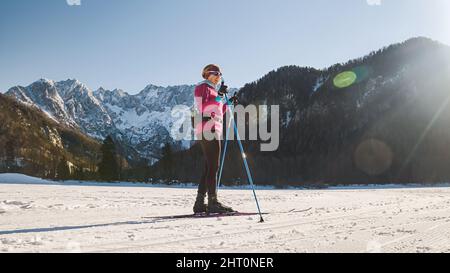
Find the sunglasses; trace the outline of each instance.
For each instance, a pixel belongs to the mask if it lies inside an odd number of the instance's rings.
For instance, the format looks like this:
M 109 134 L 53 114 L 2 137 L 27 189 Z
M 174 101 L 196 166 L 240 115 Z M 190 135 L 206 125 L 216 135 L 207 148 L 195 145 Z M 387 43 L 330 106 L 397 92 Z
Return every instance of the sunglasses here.
M 208 73 L 211 75 L 220 76 L 222 76 L 222 73 L 217 71 L 212 71 Z

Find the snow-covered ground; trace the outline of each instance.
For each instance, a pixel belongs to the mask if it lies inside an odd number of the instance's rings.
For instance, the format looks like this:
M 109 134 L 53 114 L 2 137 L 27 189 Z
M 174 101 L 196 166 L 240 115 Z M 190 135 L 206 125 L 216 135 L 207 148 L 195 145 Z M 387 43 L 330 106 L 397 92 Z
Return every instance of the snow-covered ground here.
M 265 223 L 258 223 L 259 216 L 194 219 L 158 220 L 147 217 L 190 213 L 196 193 L 194 188 L 173 188 L 119 185 L 79 184 L 75 183 L 63 184 L 12 174 L 1 174 L 0 179 L 0 252 L 450 252 L 450 187 L 424 188 L 364 188 L 317 190 L 282 190 L 264 189 L 257 192 L 262 210 L 271 214 L 265 216 Z M 246 212 L 255 212 L 256 208 L 251 191 L 240 189 L 219 190 L 221 200 L 239 210 Z M 311 207 L 311 211 L 284 213 L 292 209 L 301 210 Z

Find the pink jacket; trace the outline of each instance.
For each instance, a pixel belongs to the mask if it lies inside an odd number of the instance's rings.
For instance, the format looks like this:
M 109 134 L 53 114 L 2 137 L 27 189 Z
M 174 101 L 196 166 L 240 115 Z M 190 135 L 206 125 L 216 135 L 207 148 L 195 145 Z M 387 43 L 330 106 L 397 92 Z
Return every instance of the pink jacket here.
M 225 98 L 219 96 L 214 84 L 207 80 L 206 80 L 199 83 L 196 87 L 194 93 L 195 105 L 199 112 L 205 117 L 211 117 L 216 119 L 207 121 L 203 121 L 197 124 L 195 130 L 195 134 L 198 135 L 205 130 L 210 131 L 214 127 L 216 133 L 220 138 L 222 135 L 223 125 L 221 121 L 215 120 L 218 119 L 223 120 L 227 105 L 225 103 Z

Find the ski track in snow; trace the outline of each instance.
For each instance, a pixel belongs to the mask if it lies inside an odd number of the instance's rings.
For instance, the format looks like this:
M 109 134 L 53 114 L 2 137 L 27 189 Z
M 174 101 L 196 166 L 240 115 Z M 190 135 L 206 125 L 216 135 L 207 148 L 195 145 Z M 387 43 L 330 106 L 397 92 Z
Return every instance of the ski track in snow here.
M 311 190 L 265 190 L 257 192 L 263 212 L 273 213 L 265 216 L 265 223 L 258 223 L 259 216 L 228 217 L 197 219 L 149 219 L 143 217 L 174 215 L 190 213 L 197 190 L 190 188 L 170 188 L 80 185 L 38 184 L 0 184 L 0 252 L 220 252 L 450 252 L 450 187 L 430 188 Z M 219 190 L 220 199 L 242 212 L 256 212 L 256 207 L 250 190 Z M 313 209 L 307 212 L 277 213 L 294 209 L 301 210 L 309 207 Z

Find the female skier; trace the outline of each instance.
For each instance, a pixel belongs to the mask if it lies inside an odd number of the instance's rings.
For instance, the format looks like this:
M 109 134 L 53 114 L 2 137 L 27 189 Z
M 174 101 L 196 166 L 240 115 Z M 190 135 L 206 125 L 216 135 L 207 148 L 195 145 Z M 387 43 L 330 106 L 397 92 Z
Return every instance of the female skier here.
M 233 212 L 233 209 L 220 203 L 217 198 L 217 175 L 220 162 L 222 132 L 223 130 L 223 118 L 226 112 L 227 103 L 225 102 L 224 95 L 227 91 L 227 87 L 222 83 L 219 89 L 218 86 L 222 79 L 221 69 L 217 65 L 211 64 L 203 68 L 202 77 L 205 79 L 196 86 L 194 95 L 195 103 L 198 113 L 202 116 L 201 121 L 194 125 L 194 131 L 197 139 L 201 147 L 205 161 L 203 172 L 198 189 L 198 193 L 194 207 L 193 206 L 194 213 L 222 213 Z M 237 105 L 237 98 L 234 96 L 228 101 Z M 206 192 L 208 195 L 208 205 L 205 204 Z

